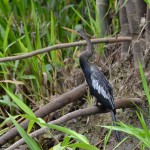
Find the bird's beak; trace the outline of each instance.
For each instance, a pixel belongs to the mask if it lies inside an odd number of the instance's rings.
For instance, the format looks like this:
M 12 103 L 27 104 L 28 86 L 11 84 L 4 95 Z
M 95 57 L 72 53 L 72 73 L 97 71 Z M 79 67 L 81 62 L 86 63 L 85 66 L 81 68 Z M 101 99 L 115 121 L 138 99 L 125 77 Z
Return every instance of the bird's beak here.
M 72 33 L 79 35 L 79 33 L 75 30 L 64 27 L 61 27 L 64 29 Z

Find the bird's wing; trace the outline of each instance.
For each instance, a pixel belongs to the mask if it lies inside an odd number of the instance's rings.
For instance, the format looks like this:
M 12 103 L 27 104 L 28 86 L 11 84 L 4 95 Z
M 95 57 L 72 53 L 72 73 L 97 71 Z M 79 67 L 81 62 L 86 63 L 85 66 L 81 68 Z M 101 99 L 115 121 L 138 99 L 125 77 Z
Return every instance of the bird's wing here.
M 112 87 L 111 85 L 105 77 L 100 71 L 97 67 L 94 67 L 94 71 L 92 71 L 91 76 L 92 85 L 95 90 L 106 99 L 107 99 L 112 106 L 113 109 L 115 106 L 114 102 L 113 93 Z

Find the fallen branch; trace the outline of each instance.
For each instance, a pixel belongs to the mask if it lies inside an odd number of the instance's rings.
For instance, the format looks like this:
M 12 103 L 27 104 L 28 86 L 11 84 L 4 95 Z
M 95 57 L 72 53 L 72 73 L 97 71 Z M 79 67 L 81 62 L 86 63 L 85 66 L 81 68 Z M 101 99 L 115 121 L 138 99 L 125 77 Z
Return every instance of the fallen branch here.
M 32 52 L 21 55 L 16 56 L 12 56 L 3 58 L 0 58 L 0 62 L 5 62 L 10 61 L 19 60 L 27 58 L 40 54 L 54 50 L 65 48 L 73 47 L 78 46 L 82 46 L 87 44 L 86 41 L 78 41 L 80 42 L 76 42 L 68 43 L 58 44 L 48 47 L 38 50 L 36 50 Z M 124 42 L 131 41 L 131 37 L 114 37 L 110 38 L 105 38 L 93 39 L 91 40 L 93 44 L 103 43 L 118 42 Z
M 56 100 L 51 101 L 45 105 L 35 112 L 35 115 L 38 117 L 42 118 L 59 109 L 65 106 L 70 103 L 77 101 L 77 100 L 82 98 L 86 93 L 86 83 L 83 84 L 69 91 L 55 99 Z M 8 141 L 10 140 L 19 134 L 16 128 L 15 127 L 11 129 L 10 130 L 0 137 L 0 146 L 4 144 Z M 24 121 L 20 124 L 25 130 L 28 126 L 28 122 L 30 121 L 26 120 Z
M 93 115 L 100 113 L 106 113 L 109 111 L 105 109 L 101 106 L 99 107 L 95 106 L 91 106 L 93 107 L 82 109 L 80 109 L 73 112 L 67 114 L 56 120 L 49 122 L 49 124 L 59 124 L 64 123 L 70 120 L 75 118 L 80 117 L 86 116 Z M 135 107 L 136 105 L 138 106 L 143 102 L 140 99 L 136 98 L 129 98 L 127 99 L 122 99 L 115 101 L 116 107 L 118 109 L 122 108 L 126 108 Z M 30 134 L 28 134 L 32 137 L 36 137 L 46 132 L 49 128 L 45 127 L 42 128 Z M 5 150 L 12 150 L 19 146 L 20 145 L 25 143 L 24 139 L 20 139 L 20 140 L 16 142 L 8 148 Z

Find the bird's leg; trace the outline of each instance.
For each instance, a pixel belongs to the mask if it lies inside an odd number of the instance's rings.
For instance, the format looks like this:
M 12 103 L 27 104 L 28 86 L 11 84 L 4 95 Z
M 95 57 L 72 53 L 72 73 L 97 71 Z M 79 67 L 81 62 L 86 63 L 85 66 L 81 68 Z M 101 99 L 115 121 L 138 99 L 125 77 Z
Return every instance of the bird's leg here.
M 98 101 L 96 98 L 96 102 L 95 106 L 98 106 L 99 108 Z

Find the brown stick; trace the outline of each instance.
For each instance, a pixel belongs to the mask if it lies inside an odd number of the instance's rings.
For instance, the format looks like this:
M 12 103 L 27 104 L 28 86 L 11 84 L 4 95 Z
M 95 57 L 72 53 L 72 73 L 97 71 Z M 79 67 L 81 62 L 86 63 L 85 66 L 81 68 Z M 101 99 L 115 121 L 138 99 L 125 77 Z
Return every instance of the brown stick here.
M 73 112 L 67 114 L 56 120 L 49 122 L 49 124 L 61 124 L 66 122 L 70 120 L 75 118 L 80 117 L 86 116 L 93 115 L 100 113 L 107 113 L 108 111 L 101 106 L 99 107 L 95 106 L 91 106 L 93 107 L 82 109 L 80 109 Z M 135 105 L 139 105 L 138 106 L 143 102 L 139 99 L 137 98 L 130 98 L 126 99 L 122 99 L 115 101 L 116 107 L 118 109 L 122 108 L 126 108 L 135 107 Z M 36 137 L 46 132 L 49 128 L 45 127 L 42 128 L 30 134 L 28 134 L 32 137 Z M 5 150 L 12 150 L 14 149 L 25 142 L 24 139 L 20 139 L 20 140 L 16 142 L 7 149 Z
M 73 47 L 78 46 L 83 46 L 87 44 L 86 41 L 79 41 L 81 42 L 66 43 L 53 45 L 53 46 L 48 47 L 38 50 L 36 50 L 32 52 L 25 54 L 17 56 L 13 56 L 2 58 L 0 58 L 0 62 L 5 62 L 10 61 L 19 60 L 27 58 L 40 54 L 54 50 L 65 48 Z M 111 38 L 105 38 L 93 39 L 90 41 L 94 44 L 103 43 L 118 42 L 131 41 L 131 37 L 113 37 Z
M 81 99 L 86 93 L 86 83 L 83 84 L 75 88 L 60 96 L 54 100 L 49 102 L 49 103 L 45 105 L 35 112 L 35 115 L 38 117 L 42 118 L 51 113 L 52 112 L 53 112 L 68 104 L 78 100 L 79 99 Z M 0 137 L 0 146 L 2 145 L 11 139 L 18 135 L 18 132 L 16 128 L 15 127 L 11 129 L 6 133 Z M 26 121 L 23 121 L 20 125 L 25 129 L 27 128 L 28 124 L 28 120 L 24 120 Z

